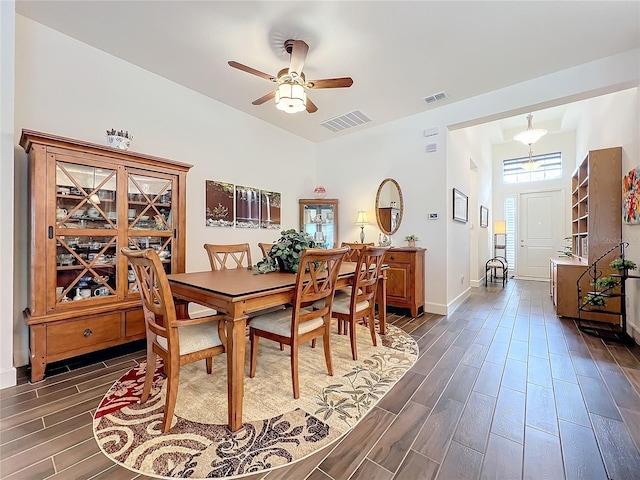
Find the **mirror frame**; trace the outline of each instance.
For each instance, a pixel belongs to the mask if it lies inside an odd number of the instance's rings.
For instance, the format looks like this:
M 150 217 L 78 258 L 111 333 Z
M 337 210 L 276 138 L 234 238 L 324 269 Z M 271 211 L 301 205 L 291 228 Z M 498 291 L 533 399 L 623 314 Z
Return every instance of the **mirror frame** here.
M 383 233 L 387 235 L 393 235 L 398 230 L 402 220 L 404 207 L 403 202 L 403 196 L 402 191 L 398 183 L 395 179 L 391 178 L 385 178 L 381 183 L 377 191 L 375 203 L 375 209 L 378 226 Z M 399 199 L 399 212 L 395 228 L 390 231 L 386 231 L 384 228 L 380 217 L 379 208 L 380 197 L 383 189 L 388 183 L 392 183 L 395 187 L 398 193 Z

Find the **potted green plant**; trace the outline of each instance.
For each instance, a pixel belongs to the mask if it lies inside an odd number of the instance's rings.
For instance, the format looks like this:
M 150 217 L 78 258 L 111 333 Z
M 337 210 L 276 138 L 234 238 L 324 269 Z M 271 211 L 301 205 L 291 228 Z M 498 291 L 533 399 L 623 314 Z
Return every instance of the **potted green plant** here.
M 408 242 L 408 246 L 411 247 L 415 247 L 415 242 L 419 240 L 419 238 L 418 236 L 414 234 L 409 234 L 411 235 L 406 235 L 404 238 L 404 240 Z
M 625 259 L 618 257 L 611 261 L 609 265 L 610 269 L 621 271 L 625 276 L 628 270 L 634 270 L 638 267 L 633 261 Z
M 589 305 L 597 308 L 606 306 L 606 299 L 603 295 L 588 293 L 583 299 L 584 305 Z
M 253 268 L 256 273 L 267 273 L 275 271 L 279 268 L 281 271 L 297 273 L 299 262 L 303 250 L 307 248 L 316 248 L 316 244 L 312 237 L 305 232 L 291 229 L 281 231 L 281 236 L 271 248 L 264 259 L 257 263 Z
M 620 282 L 614 278 L 610 277 L 602 277 L 591 283 L 595 287 L 600 290 L 608 290 L 616 287 Z

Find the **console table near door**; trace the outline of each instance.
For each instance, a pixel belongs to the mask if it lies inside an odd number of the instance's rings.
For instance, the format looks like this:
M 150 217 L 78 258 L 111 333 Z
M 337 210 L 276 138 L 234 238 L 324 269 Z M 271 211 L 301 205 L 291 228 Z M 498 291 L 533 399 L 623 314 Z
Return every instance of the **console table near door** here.
M 409 309 L 413 318 L 424 312 L 424 297 L 425 257 L 426 249 L 417 247 L 392 247 L 386 254 L 384 262 L 388 267 L 386 274 L 387 279 L 386 286 L 387 290 L 386 305 Z

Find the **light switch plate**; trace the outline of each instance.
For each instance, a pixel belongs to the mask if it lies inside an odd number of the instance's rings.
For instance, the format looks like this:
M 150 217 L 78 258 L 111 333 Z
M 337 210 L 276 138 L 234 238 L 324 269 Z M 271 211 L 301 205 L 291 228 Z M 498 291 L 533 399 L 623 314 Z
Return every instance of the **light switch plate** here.
M 432 220 L 438 219 L 438 213 L 429 213 L 428 219 Z

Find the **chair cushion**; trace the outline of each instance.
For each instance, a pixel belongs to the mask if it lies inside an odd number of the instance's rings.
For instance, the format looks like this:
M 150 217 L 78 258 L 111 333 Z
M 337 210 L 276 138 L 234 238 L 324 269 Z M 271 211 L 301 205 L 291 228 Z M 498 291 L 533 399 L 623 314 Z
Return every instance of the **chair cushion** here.
M 332 306 L 332 312 L 348 315 L 350 312 L 350 305 L 351 295 L 345 295 L 341 292 L 335 294 Z M 360 312 L 369 308 L 369 301 L 363 301 L 356 304 L 356 312 Z
M 179 340 L 180 344 L 180 356 L 201 350 L 223 345 L 218 333 L 218 321 L 209 322 L 193 325 L 178 327 Z M 156 341 L 165 351 L 168 347 L 166 338 L 158 336 Z
M 506 268 L 506 264 L 502 262 L 498 261 L 491 261 L 491 260 L 487 262 L 486 267 L 497 268 Z
M 248 325 L 252 328 L 286 337 L 290 337 L 291 331 L 292 311 L 292 307 L 287 308 L 266 314 L 257 316 L 252 319 Z M 322 316 L 315 319 L 307 321 L 299 325 L 299 334 L 301 335 L 322 326 L 324 322 Z M 300 312 L 309 313 L 313 311 L 308 308 L 303 308 Z

